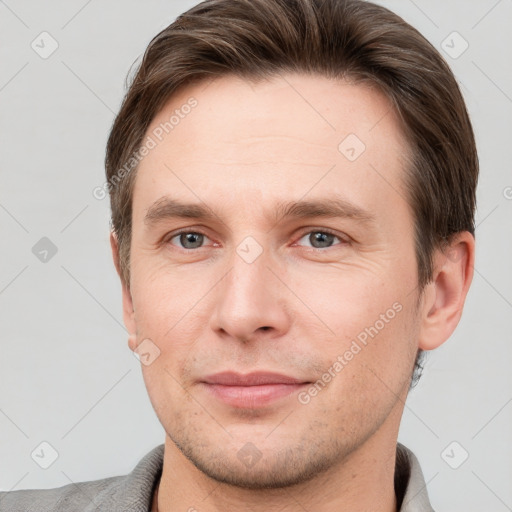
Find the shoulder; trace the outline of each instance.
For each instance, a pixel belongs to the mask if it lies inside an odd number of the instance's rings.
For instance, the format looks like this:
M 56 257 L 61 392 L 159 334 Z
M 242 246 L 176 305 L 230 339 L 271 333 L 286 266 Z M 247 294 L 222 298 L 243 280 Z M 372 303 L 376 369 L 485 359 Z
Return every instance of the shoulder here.
M 7 492 L 0 492 L 0 511 L 5 512 L 48 512 L 72 510 L 88 510 L 91 505 L 95 508 L 100 505 L 102 496 L 114 493 L 129 475 L 92 481 L 73 483 L 61 487 L 49 489 L 36 489 L 18 490 Z
M 69 484 L 61 487 L 49 489 L 31 489 L 6 492 L 0 492 L 0 511 L 5 512 L 74 512 L 78 510 L 85 512 L 95 512 L 99 510 L 118 511 L 122 512 L 147 510 L 152 498 L 154 488 L 160 477 L 163 461 L 164 444 L 160 444 L 145 455 L 129 475 L 111 477 L 103 479 Z

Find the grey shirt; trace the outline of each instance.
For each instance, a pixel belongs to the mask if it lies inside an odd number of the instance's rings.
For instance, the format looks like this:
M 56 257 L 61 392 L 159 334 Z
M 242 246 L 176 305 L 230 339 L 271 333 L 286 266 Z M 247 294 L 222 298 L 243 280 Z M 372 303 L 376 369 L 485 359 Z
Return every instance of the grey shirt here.
M 161 476 L 163 464 L 164 444 L 160 444 L 145 455 L 128 475 L 111 477 L 104 479 L 69 484 L 58 488 L 21 490 L 0 493 L 0 512 L 150 512 L 153 494 Z M 395 475 L 395 491 L 400 512 L 433 512 L 426 489 L 426 484 L 418 461 L 414 454 L 401 443 L 397 443 L 397 453 Z

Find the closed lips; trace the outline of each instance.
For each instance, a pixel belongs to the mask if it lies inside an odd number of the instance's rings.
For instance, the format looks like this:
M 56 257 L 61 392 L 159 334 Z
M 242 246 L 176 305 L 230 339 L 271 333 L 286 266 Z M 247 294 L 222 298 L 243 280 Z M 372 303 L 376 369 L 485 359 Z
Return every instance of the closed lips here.
M 307 383 L 307 381 L 289 376 L 272 372 L 252 372 L 246 375 L 230 371 L 225 371 L 205 377 L 202 381 L 208 384 L 212 384 L 230 386 L 257 386 L 277 384 L 287 384 L 294 385 Z

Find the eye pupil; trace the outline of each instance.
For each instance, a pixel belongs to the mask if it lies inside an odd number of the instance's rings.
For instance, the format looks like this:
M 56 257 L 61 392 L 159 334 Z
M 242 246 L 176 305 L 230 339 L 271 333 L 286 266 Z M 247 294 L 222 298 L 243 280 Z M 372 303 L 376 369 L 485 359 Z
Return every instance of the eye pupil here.
M 199 233 L 187 232 L 189 233 L 182 233 L 180 236 L 180 242 L 184 248 L 188 248 L 191 249 L 196 248 L 200 246 L 203 240 L 203 235 Z M 189 241 L 193 246 L 188 245 Z
M 334 235 L 324 232 L 313 232 L 315 233 L 311 233 L 310 238 L 313 237 L 311 241 L 312 241 L 312 245 L 316 248 L 320 248 L 328 246 L 332 243 L 332 239 L 334 238 Z M 320 242 L 320 246 L 314 245 Z

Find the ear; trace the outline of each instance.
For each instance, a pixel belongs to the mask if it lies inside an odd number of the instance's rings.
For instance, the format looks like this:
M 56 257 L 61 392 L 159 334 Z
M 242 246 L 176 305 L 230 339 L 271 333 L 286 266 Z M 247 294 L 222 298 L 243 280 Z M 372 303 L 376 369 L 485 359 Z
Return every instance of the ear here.
M 431 350 L 436 348 L 446 341 L 454 331 L 461 317 L 464 304 L 473 277 L 475 252 L 475 241 L 473 235 L 466 231 L 457 234 L 448 247 L 444 251 L 436 250 L 433 260 L 434 266 L 433 281 L 425 286 L 424 297 L 421 312 L 421 324 L 419 340 L 419 348 L 423 350 Z
M 123 316 L 124 323 L 128 331 L 129 335 L 128 343 L 131 350 L 135 350 L 136 346 L 136 326 L 135 315 L 132 298 L 129 285 L 123 281 L 120 264 L 118 239 L 112 230 L 110 236 L 110 241 L 114 263 L 117 272 L 121 280 L 122 290 Z

